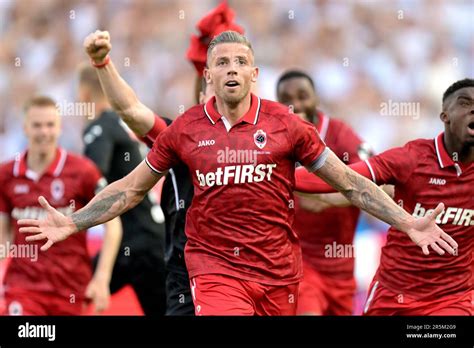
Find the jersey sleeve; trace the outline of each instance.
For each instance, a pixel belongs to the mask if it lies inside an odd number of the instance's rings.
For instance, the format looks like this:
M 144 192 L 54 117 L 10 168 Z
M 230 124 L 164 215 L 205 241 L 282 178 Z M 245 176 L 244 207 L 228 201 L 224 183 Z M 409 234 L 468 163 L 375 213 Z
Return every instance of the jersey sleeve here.
M 412 148 L 410 144 L 408 144 L 402 147 L 399 147 L 388 150 L 365 161 L 366 162 L 371 173 L 372 179 L 377 185 L 386 184 L 393 184 L 406 182 L 413 172 L 415 165 L 415 161 L 418 155 Z
M 154 124 L 151 130 L 145 135 L 144 136 L 139 138 L 142 142 L 146 144 L 151 149 L 156 139 L 160 133 L 170 125 L 172 121 L 166 118 L 161 117 L 155 114 L 154 115 Z
M 320 137 L 315 127 L 311 124 L 302 120 L 297 116 L 293 114 L 290 114 L 290 121 L 288 126 L 289 130 L 290 141 L 293 145 L 293 153 L 296 161 L 302 164 L 311 172 L 313 172 L 322 167 L 329 153 L 329 149 L 327 149 L 326 145 Z
M 83 178 L 83 185 L 82 187 L 83 191 L 83 195 L 86 202 L 88 202 L 98 193 L 107 186 L 107 181 L 102 175 L 100 171 L 95 164 L 91 161 L 85 159 L 83 166 L 84 172 L 82 176 Z
M 180 163 L 179 149 L 178 144 L 179 128 L 181 123 L 177 120 L 159 134 L 154 143 L 152 148 L 147 155 L 145 160 L 150 169 L 160 174 Z

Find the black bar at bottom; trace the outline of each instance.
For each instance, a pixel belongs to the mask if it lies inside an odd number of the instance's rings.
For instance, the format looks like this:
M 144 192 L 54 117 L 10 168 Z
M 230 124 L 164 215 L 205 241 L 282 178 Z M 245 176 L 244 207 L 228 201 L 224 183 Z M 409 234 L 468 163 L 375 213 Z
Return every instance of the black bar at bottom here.
M 0 317 L 0 348 L 7 348 L 17 346 L 59 346 L 64 347 L 68 344 L 91 347 L 95 344 L 100 345 L 123 345 L 138 347 L 145 344 L 157 347 L 165 347 L 183 344 L 191 346 L 216 344 L 223 347 L 233 344 L 243 347 L 247 344 L 276 344 L 292 347 L 302 343 L 308 344 L 312 347 L 318 347 L 322 344 L 351 346 L 362 345 L 397 345 L 424 346 L 473 347 L 474 339 L 474 320 L 470 317 L 165 317 L 161 318 L 133 317 L 84 316 L 82 317 Z

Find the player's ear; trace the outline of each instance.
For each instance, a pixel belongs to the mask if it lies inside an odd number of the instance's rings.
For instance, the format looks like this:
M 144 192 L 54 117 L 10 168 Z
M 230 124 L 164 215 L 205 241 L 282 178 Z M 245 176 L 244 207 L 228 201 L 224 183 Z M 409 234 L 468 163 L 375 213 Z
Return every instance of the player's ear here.
M 449 117 L 443 110 L 440 115 L 440 119 L 443 123 L 448 124 L 450 123 Z
M 252 77 L 251 81 L 254 82 L 256 82 L 258 77 L 259 72 L 259 68 L 257 67 L 253 67 L 253 70 L 251 75 Z
M 207 84 L 212 84 L 212 81 L 210 72 L 207 66 L 204 68 L 203 75 L 205 79 L 206 83 Z

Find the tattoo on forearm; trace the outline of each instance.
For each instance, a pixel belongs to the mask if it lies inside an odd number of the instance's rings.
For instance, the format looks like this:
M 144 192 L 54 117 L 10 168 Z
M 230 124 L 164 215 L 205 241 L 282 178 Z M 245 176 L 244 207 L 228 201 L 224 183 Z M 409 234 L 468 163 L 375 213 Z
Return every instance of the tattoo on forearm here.
M 119 192 L 111 193 L 104 197 L 100 197 L 106 193 L 98 194 L 95 199 L 96 201 L 88 207 L 87 206 L 72 215 L 71 217 L 78 230 L 81 231 L 110 219 L 107 217 L 114 217 L 119 214 L 116 212 L 121 212 L 127 206 L 126 193 L 118 191 Z M 105 217 L 105 221 L 103 221 Z
M 351 172 L 348 176 L 356 190 L 343 193 L 355 204 L 380 219 L 392 225 L 398 225 L 399 222 L 406 218 L 406 213 L 390 198 L 380 189 L 370 181 Z
M 402 222 L 407 219 L 408 214 L 380 189 L 373 183 L 369 180 L 346 168 L 342 167 L 342 164 L 338 161 L 327 161 L 324 168 L 326 174 L 324 179 L 333 187 L 342 193 L 351 203 L 368 212 L 378 218 L 394 226 L 398 226 Z

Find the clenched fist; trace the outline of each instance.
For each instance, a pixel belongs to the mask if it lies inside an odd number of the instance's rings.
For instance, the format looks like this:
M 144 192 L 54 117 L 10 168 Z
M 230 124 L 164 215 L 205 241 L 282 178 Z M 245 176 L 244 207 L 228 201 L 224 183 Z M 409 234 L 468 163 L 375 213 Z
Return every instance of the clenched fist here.
M 102 31 L 98 30 L 86 37 L 83 44 L 86 52 L 95 64 L 101 64 L 104 62 L 112 47 L 110 40 L 110 35 L 108 31 Z

